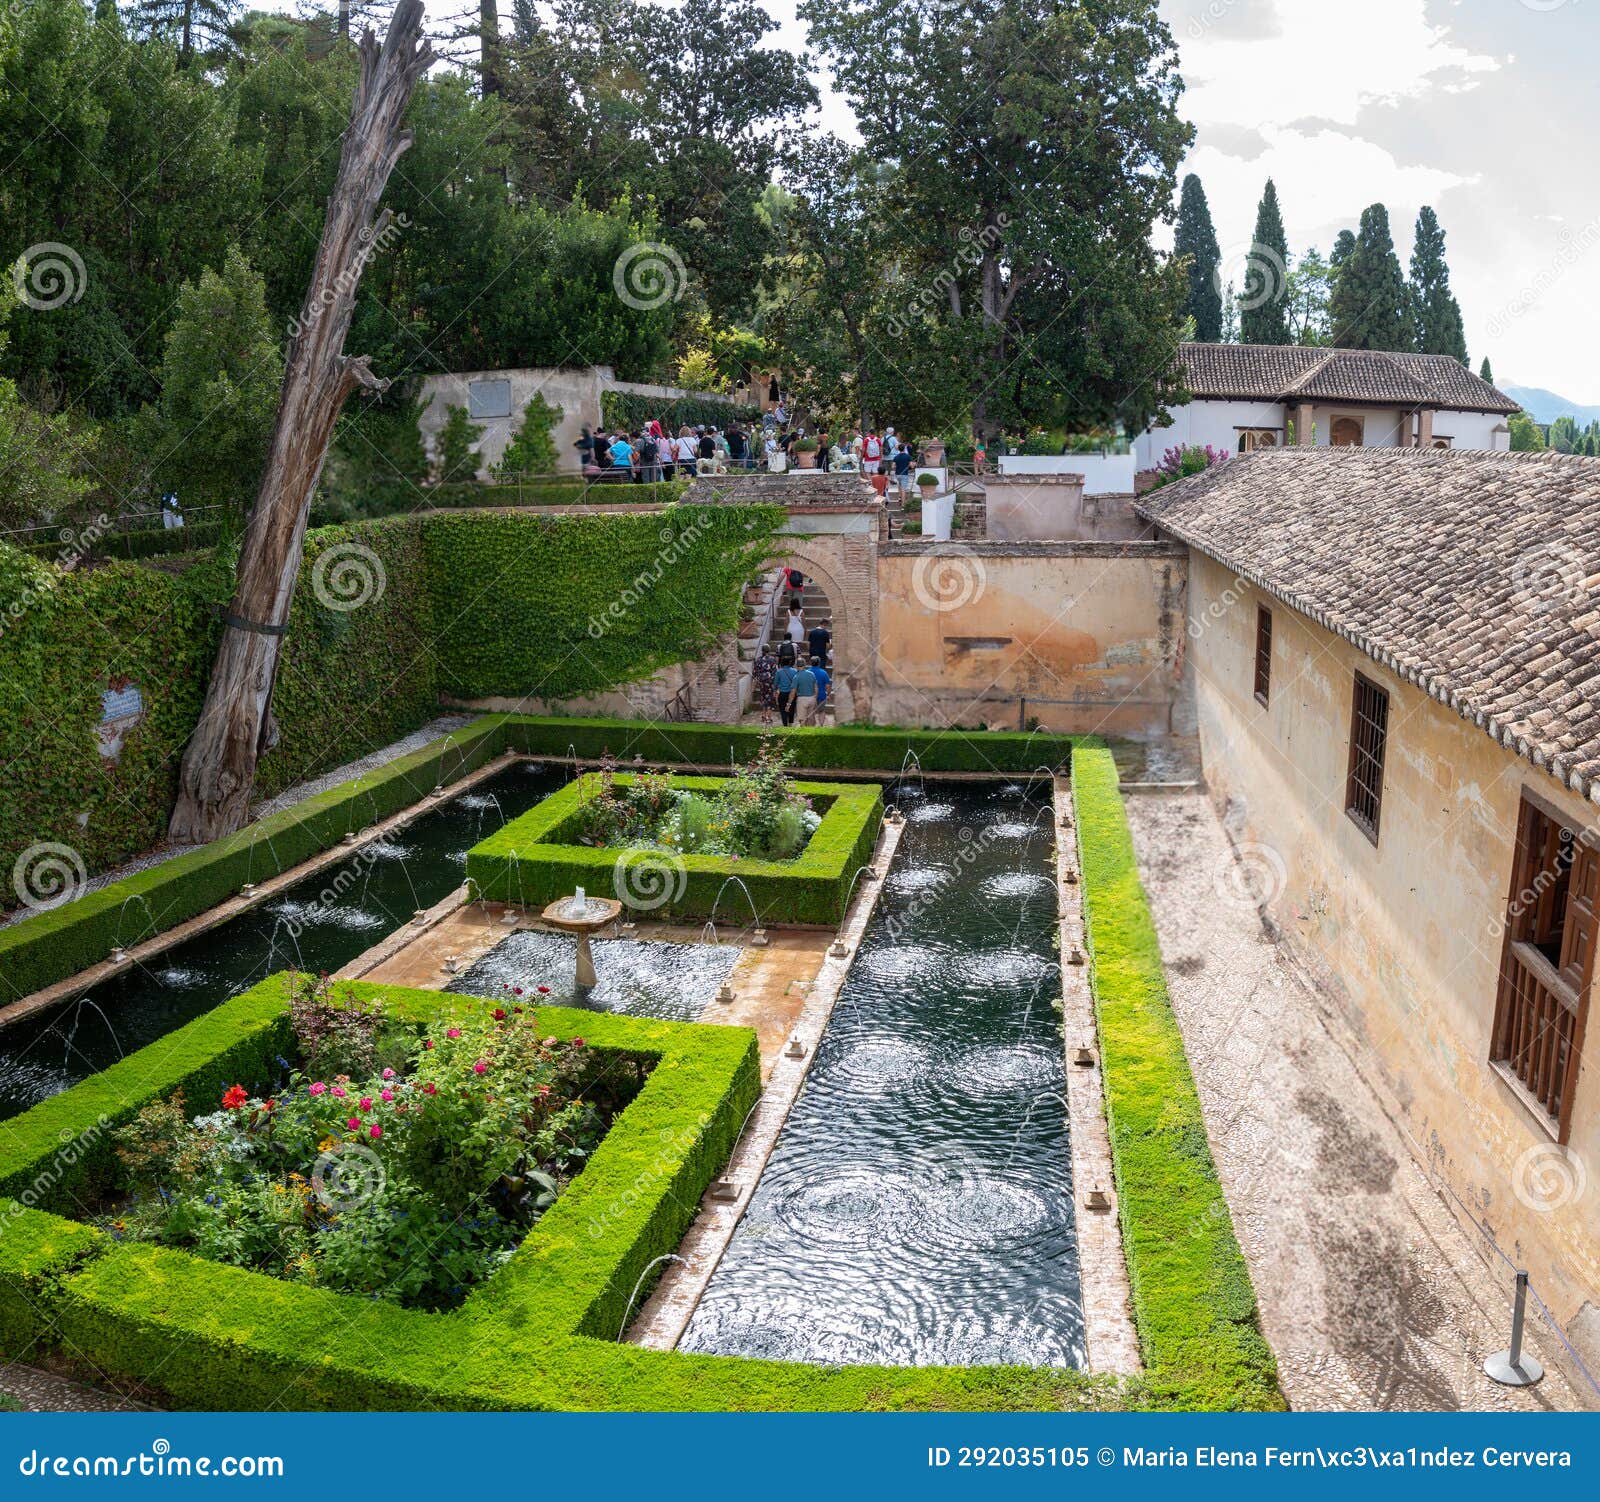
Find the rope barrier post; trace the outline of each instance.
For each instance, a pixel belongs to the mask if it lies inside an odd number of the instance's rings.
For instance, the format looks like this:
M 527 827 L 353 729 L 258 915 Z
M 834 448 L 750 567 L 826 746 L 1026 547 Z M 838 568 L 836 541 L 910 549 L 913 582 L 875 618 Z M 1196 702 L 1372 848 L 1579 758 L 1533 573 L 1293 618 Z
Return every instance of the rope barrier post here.
M 1529 1276 L 1525 1270 L 1517 1270 L 1510 1348 L 1487 1357 L 1483 1369 L 1490 1378 L 1503 1385 L 1514 1387 L 1531 1386 L 1542 1379 L 1545 1372 L 1540 1362 L 1522 1350 Z

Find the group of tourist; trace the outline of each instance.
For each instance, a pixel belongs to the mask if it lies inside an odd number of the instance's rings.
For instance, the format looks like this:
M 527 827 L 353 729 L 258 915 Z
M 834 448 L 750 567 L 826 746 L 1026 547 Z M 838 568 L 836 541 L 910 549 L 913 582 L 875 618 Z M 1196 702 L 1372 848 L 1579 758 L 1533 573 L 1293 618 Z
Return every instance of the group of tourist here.
M 763 469 L 774 474 L 811 466 L 822 471 L 891 476 L 902 495 L 909 493 L 919 458 L 914 446 L 896 435 L 895 428 L 852 430 L 833 436 L 825 428 L 814 436 L 773 420 L 772 414 L 760 433 L 753 433 L 735 420 L 725 426 L 681 425 L 675 437 L 653 418 L 636 432 L 593 430 L 585 424 L 576 447 L 584 476 L 593 481 L 649 483 L 696 475 Z M 801 455 L 815 455 L 810 465 L 803 463 Z
M 806 629 L 800 596 L 792 596 L 790 601 L 784 636 L 775 653 L 769 643 L 763 645 L 753 666 L 752 675 L 756 706 L 766 712 L 777 711 L 783 726 L 820 724 L 832 690 L 831 651 L 832 633 L 828 622 Z M 798 571 L 790 570 L 788 576 L 791 588 L 801 587 Z
M 669 481 L 679 474 L 686 476 L 755 468 L 751 435 L 736 421 L 724 428 L 682 425 L 675 437 L 666 431 L 660 421 L 652 419 L 634 434 L 626 431 L 594 431 L 586 424 L 576 445 L 583 474 L 590 480 L 647 483 Z

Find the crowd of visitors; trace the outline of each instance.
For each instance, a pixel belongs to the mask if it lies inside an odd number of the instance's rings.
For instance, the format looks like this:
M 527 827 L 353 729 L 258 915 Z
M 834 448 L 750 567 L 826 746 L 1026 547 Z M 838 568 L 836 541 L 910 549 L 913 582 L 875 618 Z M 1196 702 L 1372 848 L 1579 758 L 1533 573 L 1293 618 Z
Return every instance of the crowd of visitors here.
M 832 689 L 832 634 L 828 622 L 806 629 L 799 596 L 790 599 L 784 637 L 774 653 L 771 643 L 764 643 L 752 667 L 755 706 L 765 712 L 776 711 L 785 726 L 821 723 Z
M 758 433 L 734 420 L 724 427 L 682 425 L 675 436 L 653 419 L 636 432 L 593 430 L 586 424 L 576 445 L 583 473 L 590 480 L 647 483 L 697 475 L 760 470 L 777 473 L 799 468 L 890 476 L 902 494 L 909 493 L 919 458 L 915 448 L 888 426 L 881 435 L 875 430 L 849 430 L 833 436 L 826 429 L 812 435 L 771 413 Z

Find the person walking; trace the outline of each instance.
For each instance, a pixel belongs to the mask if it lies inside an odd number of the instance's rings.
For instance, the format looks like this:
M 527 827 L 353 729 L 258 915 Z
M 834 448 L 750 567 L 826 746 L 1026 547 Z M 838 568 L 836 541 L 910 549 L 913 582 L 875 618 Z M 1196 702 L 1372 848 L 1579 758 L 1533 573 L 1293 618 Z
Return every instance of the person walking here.
M 876 433 L 868 431 L 862 441 L 862 466 L 865 474 L 874 475 L 880 472 L 883 449 L 882 443 Z
M 806 630 L 804 624 L 802 605 L 799 597 L 792 597 L 789 608 L 789 614 L 786 627 L 787 636 L 797 649 L 806 641 Z
M 626 434 L 619 432 L 609 448 L 612 478 L 619 480 L 628 480 L 634 477 L 635 451 Z
M 811 660 L 811 671 L 817 684 L 817 693 L 814 717 L 817 721 L 821 722 L 831 689 L 832 674 L 828 671 L 822 659 L 814 655 Z
M 774 683 L 781 723 L 786 727 L 793 725 L 796 709 L 795 690 L 798 673 L 793 660 L 785 661 L 781 660 L 774 676 Z
M 736 421 L 730 424 L 726 434 L 728 453 L 732 467 L 741 470 L 749 469 L 749 446 L 747 436 L 739 423 Z
M 805 660 L 797 670 L 793 692 L 795 708 L 792 713 L 790 723 L 797 723 L 803 726 L 813 724 L 816 718 L 818 683 L 815 672 L 809 661 Z
M 691 477 L 697 473 L 697 442 L 690 428 L 686 425 L 680 428 L 680 434 L 676 441 L 676 454 L 679 470 L 685 476 Z
M 909 445 L 898 445 L 893 457 L 893 465 L 895 481 L 900 493 L 902 504 L 908 499 L 911 485 L 911 474 L 914 455 Z
M 831 640 L 831 623 L 826 620 L 817 626 L 811 628 L 807 635 L 808 654 L 815 660 L 820 659 L 825 667 Z
M 752 667 L 752 684 L 757 707 L 766 711 L 773 709 L 776 703 L 774 684 L 778 663 L 769 644 L 764 642 Z

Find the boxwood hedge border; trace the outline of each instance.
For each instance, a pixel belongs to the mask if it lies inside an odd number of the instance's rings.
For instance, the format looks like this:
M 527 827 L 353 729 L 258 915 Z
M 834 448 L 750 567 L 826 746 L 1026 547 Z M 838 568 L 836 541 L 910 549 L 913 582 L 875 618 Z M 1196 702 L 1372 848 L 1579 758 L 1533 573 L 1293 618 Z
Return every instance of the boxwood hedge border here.
M 1079 842 L 1084 913 L 1099 1034 L 1108 1126 L 1135 1320 L 1150 1381 L 1192 1394 L 1189 1401 L 1209 1409 L 1282 1409 L 1272 1350 L 1259 1330 L 1255 1295 L 1209 1146 L 1201 1105 L 1170 1000 L 1155 926 L 1141 882 L 1112 753 L 1085 742 L 1072 757 L 1072 786 Z
M 179 1087 L 196 1101 L 267 1064 L 285 1041 L 289 978 L 280 974 L 78 1086 L 0 1127 L 0 1319 L 0 1346 L 12 1359 L 73 1362 L 138 1384 L 173 1404 L 210 1409 L 542 1409 L 699 1410 L 1105 1408 L 1142 1404 L 1142 1391 L 1081 1373 L 1010 1368 L 839 1368 L 652 1351 L 617 1342 L 636 1286 L 654 1259 L 676 1248 L 761 1089 L 756 1035 L 749 1029 L 540 1008 L 537 1017 L 551 1035 L 655 1061 L 646 1085 L 617 1118 L 586 1168 L 508 1262 L 456 1311 L 437 1315 L 297 1285 L 147 1244 L 123 1244 L 71 1218 L 110 1172 L 110 1128 Z M 382 997 L 393 1016 L 431 1027 L 486 1000 L 351 982 L 356 1000 Z
M 467 875 L 476 896 L 541 907 L 582 887 L 597 895 L 618 897 L 628 909 L 659 920 L 710 917 L 724 883 L 733 876 L 746 884 L 762 923 L 835 927 L 842 922 L 854 876 L 871 859 L 882 819 L 882 798 L 877 785 L 793 782 L 794 791 L 811 798 L 822 819 L 799 855 L 791 861 L 776 862 L 696 854 L 654 857 L 641 852 L 634 866 L 626 850 L 575 843 L 583 806 L 601 787 L 601 774 L 587 772 L 468 851 Z M 676 775 L 669 780 L 673 788 L 712 793 L 728 779 Z M 625 772 L 613 779 L 624 790 L 637 780 Z M 729 905 L 736 918 L 743 916 L 737 899 Z

